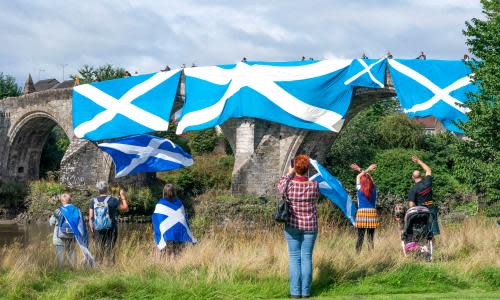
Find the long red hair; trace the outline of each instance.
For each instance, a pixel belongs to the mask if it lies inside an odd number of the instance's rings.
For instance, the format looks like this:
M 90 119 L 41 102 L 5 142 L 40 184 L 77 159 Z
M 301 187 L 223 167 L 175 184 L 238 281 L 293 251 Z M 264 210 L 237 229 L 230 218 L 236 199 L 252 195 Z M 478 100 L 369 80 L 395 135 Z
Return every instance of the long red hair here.
M 374 188 L 374 184 L 372 179 L 370 175 L 368 174 L 363 174 L 360 179 L 360 186 L 361 184 L 360 190 L 365 197 L 369 200 L 371 200 L 372 195 Z

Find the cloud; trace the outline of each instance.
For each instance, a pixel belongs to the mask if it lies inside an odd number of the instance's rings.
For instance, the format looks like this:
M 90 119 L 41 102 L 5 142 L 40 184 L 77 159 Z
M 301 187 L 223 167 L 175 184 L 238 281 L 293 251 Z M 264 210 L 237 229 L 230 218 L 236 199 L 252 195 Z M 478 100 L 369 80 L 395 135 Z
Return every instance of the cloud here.
M 142 73 L 158 71 L 167 64 L 177 67 L 184 63 L 189 64 L 207 65 L 237 62 L 244 56 L 252 60 L 266 60 L 273 61 L 298 59 L 302 56 L 318 58 L 354 58 L 365 52 L 371 57 L 380 57 L 390 50 L 396 57 L 413 58 L 423 49 L 430 58 L 446 59 L 459 59 L 467 50 L 462 32 L 465 21 L 481 15 L 481 5 L 475 1 L 457 0 L 432 1 L 428 0 L 401 1 L 391 0 L 382 2 L 373 0 L 355 1 L 231 1 L 227 0 L 211 1 L 137 1 L 37 1 L 0 1 L 0 71 L 15 76 L 20 84 L 24 83 L 27 73 L 31 73 L 36 81 L 40 68 L 40 78 L 53 77 L 61 81 L 63 64 L 67 64 L 65 74 L 74 73 L 84 64 L 98 65 L 109 63 Z

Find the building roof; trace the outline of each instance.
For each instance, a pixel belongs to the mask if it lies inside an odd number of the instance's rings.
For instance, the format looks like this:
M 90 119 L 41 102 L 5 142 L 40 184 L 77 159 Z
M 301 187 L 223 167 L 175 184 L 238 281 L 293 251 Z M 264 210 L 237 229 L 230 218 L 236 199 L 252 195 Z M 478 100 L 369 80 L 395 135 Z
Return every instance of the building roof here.
M 55 79 L 46 79 L 38 81 L 34 85 L 35 89 L 37 92 L 47 90 L 53 87 L 59 83 L 60 82 Z
M 74 80 L 72 80 L 70 79 L 59 83 L 53 86 L 51 89 L 58 89 L 65 88 L 69 88 L 74 86 Z
M 434 117 L 430 116 L 432 117 L 419 118 L 415 118 L 414 120 L 419 123 L 421 127 L 428 128 L 436 128 L 438 124 L 439 121 Z

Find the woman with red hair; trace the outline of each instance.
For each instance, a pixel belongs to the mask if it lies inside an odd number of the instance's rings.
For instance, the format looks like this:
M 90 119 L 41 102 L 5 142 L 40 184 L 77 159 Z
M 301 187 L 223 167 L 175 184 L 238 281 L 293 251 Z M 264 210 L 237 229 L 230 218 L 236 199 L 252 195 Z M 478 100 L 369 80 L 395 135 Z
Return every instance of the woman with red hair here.
M 312 255 L 315 242 L 317 236 L 318 222 L 316 203 L 319 197 L 319 191 L 318 182 L 311 182 L 308 178 L 308 173 L 310 162 L 308 155 L 298 155 L 293 161 L 292 165 L 289 169 L 288 174 L 282 177 L 278 185 L 278 190 L 287 197 L 289 205 L 289 213 L 286 223 L 284 232 L 288 247 L 289 261 L 290 283 L 290 294 L 291 298 L 306 298 L 310 296 L 312 279 Z
M 362 170 L 357 164 L 353 163 L 350 168 L 360 173 L 356 177 L 356 185 L 358 200 L 358 206 L 355 225 L 358 230 L 358 237 L 356 245 L 356 250 L 359 254 L 361 250 L 364 238 L 365 232 L 367 232 L 368 240 L 368 248 L 373 249 L 375 229 L 379 226 L 378 215 L 376 207 L 377 194 L 375 185 L 369 172 L 374 171 L 378 165 L 372 163 L 366 170 Z

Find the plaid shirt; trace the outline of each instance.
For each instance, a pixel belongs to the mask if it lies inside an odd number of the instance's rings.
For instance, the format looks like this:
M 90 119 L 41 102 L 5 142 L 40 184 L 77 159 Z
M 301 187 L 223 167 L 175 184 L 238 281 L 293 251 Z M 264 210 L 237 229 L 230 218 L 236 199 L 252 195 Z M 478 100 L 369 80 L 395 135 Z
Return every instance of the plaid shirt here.
M 307 181 L 307 178 L 300 177 L 296 177 L 291 180 L 290 181 L 288 189 L 288 197 L 290 210 L 290 214 L 286 223 L 288 226 L 307 231 L 317 231 L 318 227 L 318 223 L 316 201 L 319 197 L 319 190 L 318 183 Z M 283 194 L 285 190 L 286 181 L 291 178 L 291 175 L 281 177 L 278 186 L 279 193 Z

